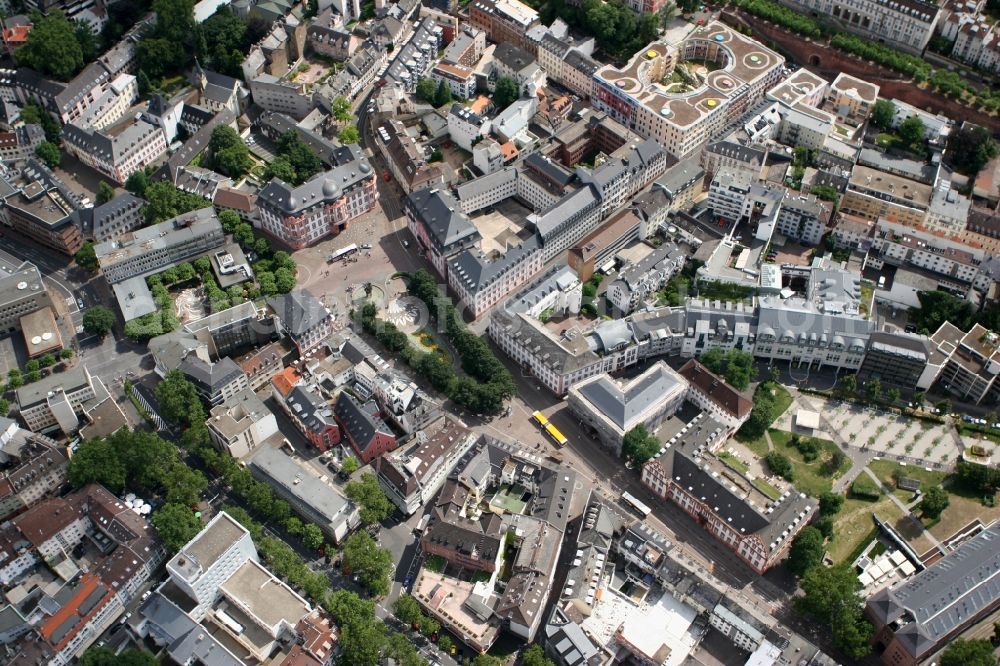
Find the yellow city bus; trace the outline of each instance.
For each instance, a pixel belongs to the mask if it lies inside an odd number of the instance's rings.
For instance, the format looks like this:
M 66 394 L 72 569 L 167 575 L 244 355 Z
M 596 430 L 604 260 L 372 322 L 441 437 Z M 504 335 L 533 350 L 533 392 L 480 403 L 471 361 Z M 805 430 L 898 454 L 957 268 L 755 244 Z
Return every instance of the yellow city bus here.
M 533 419 L 540 427 L 545 428 L 549 423 L 548 419 L 539 411 L 535 411 L 532 416 Z
M 568 440 L 553 424 L 550 423 L 544 427 L 546 431 L 555 442 L 560 449 L 567 444 Z

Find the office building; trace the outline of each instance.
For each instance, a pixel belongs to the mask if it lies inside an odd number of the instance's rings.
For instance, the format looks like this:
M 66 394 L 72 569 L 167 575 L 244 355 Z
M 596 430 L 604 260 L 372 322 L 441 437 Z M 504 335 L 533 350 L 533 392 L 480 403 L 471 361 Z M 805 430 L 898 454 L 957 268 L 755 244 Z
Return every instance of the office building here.
M 39 271 L 34 265 L 26 261 L 23 262 L 3 253 L 0 257 L 0 334 L 9 334 L 19 329 L 19 322 L 22 317 L 53 305 Z
M 743 35 L 714 20 L 694 33 L 678 46 L 659 41 L 644 47 L 622 69 L 608 64 L 594 74 L 593 106 L 644 137 L 656 140 L 670 154 L 682 159 L 691 155 L 724 127 L 734 116 L 761 97 L 781 79 L 784 59 L 752 38 Z M 711 60 L 718 65 L 691 93 L 675 94 L 660 85 L 685 60 Z
M 28 159 L 17 188 L 9 187 L 4 189 L 5 224 L 38 243 L 63 254 L 73 256 L 83 244 L 81 232 L 74 219 L 74 213 L 80 205 L 79 197 L 46 166 L 36 159 Z
M 238 393 L 222 404 L 214 406 L 211 410 L 206 424 L 212 441 L 220 450 L 227 452 L 234 458 L 242 459 L 258 448 L 263 442 L 278 433 L 278 426 L 273 414 L 252 390 L 246 389 Z
M 412 193 L 406 198 L 405 207 L 408 227 L 416 240 L 417 248 L 431 263 L 441 277 L 447 275 L 447 262 L 449 258 L 463 250 L 478 247 L 481 237 L 479 232 L 462 211 L 452 195 L 446 191 L 434 188 L 426 188 Z
M 669 499 L 698 521 L 699 525 L 726 546 L 758 573 L 763 573 L 782 558 L 799 530 L 806 525 L 816 509 L 815 501 L 791 489 L 776 500 L 769 498 L 744 478 L 719 472 L 722 466 L 715 463 L 708 454 L 721 446 L 731 433 L 730 429 L 705 412 L 690 422 L 662 448 L 660 454 L 649 461 L 642 468 L 642 482 L 662 499 Z
M 73 124 L 65 125 L 61 135 L 65 149 L 69 155 L 76 157 L 83 164 L 92 168 L 119 184 L 124 184 L 129 175 L 144 168 L 158 159 L 167 149 L 167 140 L 162 128 L 144 120 L 131 117 L 100 130 L 90 127 L 83 127 Z
M 927 389 L 936 378 L 944 358 L 928 337 L 910 333 L 873 331 L 870 336 L 864 360 L 858 372 L 859 381 L 864 383 L 873 378 L 878 378 L 883 387 L 895 386 L 908 391 Z
M 618 381 L 606 374 L 595 376 L 575 384 L 568 389 L 567 402 L 572 412 L 595 432 L 602 444 L 619 456 L 623 439 L 628 432 L 641 425 L 650 433 L 654 433 L 662 422 L 674 415 L 683 402 L 688 392 L 688 381 L 669 367 L 665 362 L 659 361 L 638 376 L 627 381 Z
M 257 200 L 260 216 L 260 228 L 295 249 L 306 247 L 328 236 L 338 234 L 347 228 L 353 219 L 373 209 L 377 205 L 378 194 L 375 184 L 375 172 L 357 146 L 345 146 L 339 151 L 333 168 L 296 187 L 275 178 L 261 190 Z
M 256 477 L 266 481 L 279 496 L 289 502 L 295 512 L 308 524 L 317 524 L 334 543 L 341 543 L 349 532 L 360 524 L 358 508 L 311 466 L 297 461 L 284 452 L 274 447 L 264 445 L 249 460 L 249 468 Z
M 215 643 L 207 637 L 212 636 L 227 649 L 218 651 L 223 664 L 230 664 L 225 653 L 237 653 L 254 662 L 265 662 L 283 642 L 296 642 L 296 626 L 314 611 L 307 602 L 261 565 L 248 531 L 225 512 L 221 512 L 167 563 L 168 580 L 153 595 L 159 599 L 151 604 L 152 596 L 141 609 L 140 633 L 148 633 L 166 644 L 168 638 L 175 639 L 170 650 L 183 649 L 177 639 L 200 642 L 206 652 L 214 652 Z M 163 604 L 171 604 L 175 622 L 166 623 L 155 607 Z M 200 630 L 184 631 L 189 621 L 201 625 Z M 147 622 L 156 626 L 144 626 Z M 180 614 L 188 619 L 185 623 Z
M 98 377 L 93 379 L 85 365 L 79 364 L 64 372 L 51 374 L 39 380 L 16 389 L 15 394 L 19 409 L 20 416 L 30 431 L 42 433 L 58 429 L 67 434 L 75 433 L 80 426 L 80 416 L 83 412 L 87 402 L 96 399 L 103 399 L 108 392 Z
M 304 356 L 328 338 L 333 331 L 333 316 L 320 300 L 306 290 L 297 290 L 286 294 L 270 297 L 267 303 L 274 313 L 275 327 L 280 335 L 288 335 L 297 348 L 300 356 Z
M 882 651 L 881 661 L 888 666 L 915 666 L 926 661 L 969 628 L 995 611 L 1000 601 L 1000 525 L 994 524 L 978 533 L 913 577 L 893 587 L 882 589 L 867 600 L 864 613 L 875 626 L 874 642 Z
M 241 392 L 249 389 L 248 379 L 240 367 L 230 357 L 224 357 L 215 362 L 207 362 L 193 354 L 188 354 L 181 362 L 178 368 L 191 383 L 200 397 L 213 407 L 220 405 L 224 403 Z
M 207 253 L 224 243 L 223 230 L 213 208 L 208 207 L 180 215 L 164 222 L 127 233 L 120 238 L 95 245 L 95 252 L 105 279 L 112 284 L 136 277 L 146 275 Z

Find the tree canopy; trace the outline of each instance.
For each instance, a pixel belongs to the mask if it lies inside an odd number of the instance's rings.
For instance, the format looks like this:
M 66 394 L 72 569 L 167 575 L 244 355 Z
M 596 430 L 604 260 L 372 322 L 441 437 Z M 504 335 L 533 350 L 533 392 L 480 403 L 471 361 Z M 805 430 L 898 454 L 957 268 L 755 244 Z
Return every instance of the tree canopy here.
M 209 144 L 209 149 L 211 153 L 211 163 L 215 169 L 228 176 L 235 179 L 246 173 L 252 165 L 249 148 L 236 131 L 230 125 L 222 124 L 213 129 Z
M 724 352 L 719 348 L 712 348 L 697 359 L 711 371 L 722 376 L 732 386 L 741 391 L 747 388 L 755 372 L 755 366 L 753 354 L 735 348 Z
M 149 76 L 156 78 L 185 67 L 193 61 L 199 40 L 199 32 L 193 13 L 194 0 L 154 0 L 153 9 L 157 18 L 154 26 L 143 40 L 138 43 L 137 54 L 139 68 Z
M 214 71 L 234 77 L 240 77 L 242 60 L 252 44 L 247 27 L 247 23 L 233 12 L 228 4 L 222 6 L 199 26 L 200 36 L 205 49 L 202 53 L 203 65 Z
M 522 666 L 555 666 L 555 663 L 545 655 L 543 648 L 537 644 L 532 644 L 524 651 L 522 659 Z
M 338 133 L 338 139 L 341 143 L 346 145 L 351 144 L 356 144 L 359 142 L 360 138 L 359 132 L 357 128 L 353 126 L 346 126 Z
M 162 416 L 172 423 L 189 426 L 198 423 L 203 423 L 206 417 L 204 406 L 194 386 L 178 368 L 168 372 L 162 381 L 157 385 L 156 394 Z
M 107 182 L 102 180 L 99 185 L 99 188 L 97 196 L 97 205 L 101 205 L 110 201 L 115 197 L 115 189 Z
M 92 335 L 103 336 L 110 332 L 117 320 L 115 313 L 110 309 L 104 306 L 97 305 L 88 308 L 84 311 L 82 323 L 85 332 Z M 93 260 L 96 265 L 96 254 Z
M 996 666 L 997 661 L 994 655 L 994 648 L 989 640 L 981 639 L 957 639 L 950 642 L 940 658 L 940 666 Z
M 923 515 L 932 519 L 938 518 L 941 514 L 950 504 L 949 493 L 939 486 L 933 486 L 928 488 L 919 507 Z
M 318 173 L 322 168 L 322 162 L 313 150 L 303 142 L 295 130 L 288 130 L 277 140 L 278 155 L 265 169 L 264 180 L 278 178 L 292 185 L 299 185 Z
M 116 655 L 113 649 L 102 646 L 92 646 L 86 650 L 80 658 L 80 666 L 158 666 L 159 663 L 153 654 L 145 650 L 131 648 Z
M 919 116 L 913 115 L 903 120 L 898 129 L 899 136 L 904 143 L 910 147 L 921 145 L 924 141 L 924 137 L 926 129 L 924 124 Z
M 807 526 L 796 535 L 789 550 L 788 565 L 789 570 L 797 576 L 801 577 L 809 570 L 821 564 L 825 550 L 824 538 L 821 532 L 814 527 Z
M 74 259 L 78 266 L 90 271 L 96 271 L 99 267 L 99 263 L 97 259 L 93 243 L 86 240 L 74 256 Z
M 859 660 L 869 653 L 871 647 L 868 643 L 874 628 L 862 615 L 862 600 L 859 593 L 861 585 L 855 572 L 850 564 L 842 564 L 834 567 L 815 566 L 808 570 L 800 580 L 800 585 L 805 595 L 794 600 L 797 608 L 821 624 L 830 627 L 833 644 L 852 660 Z
M 788 457 L 777 451 L 769 451 L 764 459 L 772 473 L 779 475 L 789 481 L 794 480 L 794 469 Z
M 911 309 L 909 313 L 909 320 L 918 330 L 929 335 L 934 333 L 942 323 L 947 321 L 964 330 L 968 330 L 972 325 L 974 318 L 974 314 L 967 300 L 957 298 L 943 291 L 922 291 L 917 294 L 920 304 L 919 308 Z
M 495 90 L 492 99 L 498 113 L 504 110 L 520 97 L 520 91 L 517 82 L 512 78 L 508 76 L 502 76 L 497 80 Z
M 203 526 L 201 522 L 194 514 L 191 508 L 181 504 L 167 503 L 156 511 L 152 516 L 152 522 L 167 549 L 172 552 L 177 552 L 195 536 L 200 532 Z
M 989 130 L 980 126 L 966 126 L 953 132 L 949 137 L 946 155 L 958 171 L 970 177 L 975 177 L 989 160 L 997 156 L 998 152 L 998 147 Z
M 755 439 L 763 436 L 767 430 L 780 415 L 778 400 L 772 392 L 776 385 L 773 381 L 769 380 L 760 383 L 756 388 L 753 398 L 753 406 L 750 416 L 740 429 L 739 434 L 742 439 Z
M 141 195 L 147 202 L 144 212 L 146 223 L 150 225 L 165 221 L 187 212 L 206 207 L 210 205 L 205 199 L 195 194 L 184 192 L 168 181 L 161 181 L 146 185 Z
M 343 565 L 345 572 L 353 573 L 359 576 L 359 582 L 372 593 L 379 596 L 387 594 L 389 590 L 389 578 L 393 565 L 392 555 L 387 551 L 378 547 L 375 541 L 364 531 L 358 531 L 348 537 L 344 544 L 343 553 Z
M 35 154 L 51 168 L 55 168 L 61 164 L 62 154 L 57 144 L 47 140 L 42 142 L 36 147 Z
M 891 129 L 896 110 L 895 104 L 890 100 L 879 98 L 874 104 L 870 120 L 874 126 L 885 131 Z
M 639 424 L 624 435 L 621 453 L 622 457 L 633 462 L 634 466 L 639 467 L 655 455 L 661 447 L 656 438 L 648 433 L 644 425 Z
M 46 15 L 34 11 L 31 16 L 32 28 L 24 45 L 16 51 L 16 58 L 18 62 L 46 75 L 65 81 L 69 80 L 83 68 L 85 60 L 76 26 L 69 20 L 61 10 L 53 9 Z
M 345 493 L 349 498 L 360 506 L 360 517 L 363 524 L 367 525 L 381 522 L 394 510 L 394 506 L 385 494 L 378 482 L 374 474 L 366 472 L 362 474 L 360 480 L 349 482 L 345 487 Z

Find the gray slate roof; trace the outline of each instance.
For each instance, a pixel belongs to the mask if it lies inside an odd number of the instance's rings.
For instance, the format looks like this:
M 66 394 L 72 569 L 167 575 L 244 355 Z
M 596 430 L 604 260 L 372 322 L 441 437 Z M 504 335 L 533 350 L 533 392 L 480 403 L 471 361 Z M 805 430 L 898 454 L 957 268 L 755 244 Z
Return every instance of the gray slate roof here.
M 307 291 L 297 290 L 287 294 L 270 297 L 267 301 L 269 305 L 281 319 L 282 325 L 293 337 L 300 336 L 319 324 L 329 316 L 325 307 L 320 300 Z
M 949 638 L 955 629 L 964 626 L 982 610 L 994 604 L 1000 596 L 1000 524 L 994 524 L 925 570 L 902 584 L 879 591 L 868 600 L 868 610 L 880 623 L 905 622 L 894 634 L 905 649 L 919 661 L 942 640 Z
M 598 380 L 583 384 L 579 389 L 580 393 L 622 430 L 652 404 L 664 396 L 670 394 L 679 383 L 675 375 L 660 366 L 653 366 L 654 372 L 644 376 L 626 391 L 622 391 L 616 382 L 607 375 L 602 375 Z
M 458 203 L 450 193 L 436 188 L 425 188 L 409 194 L 408 205 L 413 214 L 424 226 L 430 239 L 440 253 L 444 253 L 451 247 L 464 241 L 473 242 L 479 235 L 478 230 L 462 212 Z

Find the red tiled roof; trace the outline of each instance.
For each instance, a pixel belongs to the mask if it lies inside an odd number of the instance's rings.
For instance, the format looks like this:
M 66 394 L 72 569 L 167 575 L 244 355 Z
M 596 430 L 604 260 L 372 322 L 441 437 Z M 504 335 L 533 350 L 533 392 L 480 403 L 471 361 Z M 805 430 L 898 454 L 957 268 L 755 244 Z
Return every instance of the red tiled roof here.
M 282 396 L 286 397 L 291 391 L 301 378 L 294 368 L 289 367 L 272 377 L 272 383 Z
M 691 359 L 679 370 L 679 374 L 711 398 L 723 410 L 739 419 L 746 418 L 753 406 L 752 401 L 729 384 L 722 378 L 715 374 L 695 359 Z

